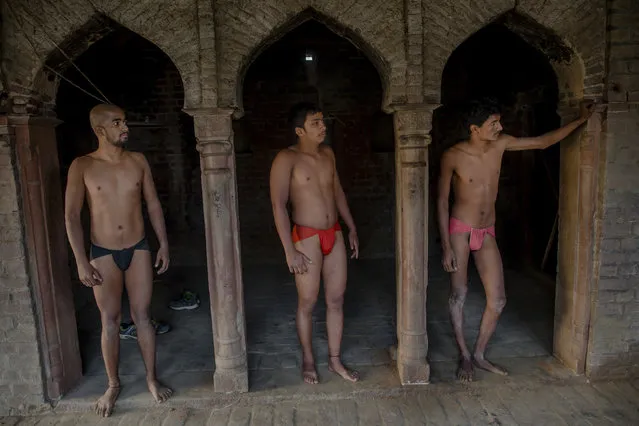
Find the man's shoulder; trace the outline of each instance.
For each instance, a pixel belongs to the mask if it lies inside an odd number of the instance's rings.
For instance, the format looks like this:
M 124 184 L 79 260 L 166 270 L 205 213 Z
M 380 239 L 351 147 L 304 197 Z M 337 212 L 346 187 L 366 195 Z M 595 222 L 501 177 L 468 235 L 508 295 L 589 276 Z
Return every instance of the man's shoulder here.
M 319 146 L 319 150 L 321 153 L 330 157 L 334 157 L 334 152 L 331 146 L 324 143 L 323 143 Z
M 274 162 L 290 162 L 294 161 L 297 156 L 297 152 L 293 149 L 291 147 L 287 147 L 287 148 L 282 149 L 275 155 Z
M 517 138 L 511 135 L 503 133 L 501 133 L 497 139 L 496 144 L 499 148 L 505 148 L 508 144 L 509 143 L 515 141 Z
M 90 153 L 85 155 L 76 157 L 72 162 L 70 166 L 71 167 L 82 172 L 83 172 L 90 167 L 93 163 L 94 162 L 93 153 Z
M 130 157 L 132 159 L 136 161 L 137 162 L 143 162 L 143 163 L 147 162 L 146 156 L 141 152 L 133 151 L 127 151 L 127 153 Z
M 143 153 L 134 151 L 127 151 L 127 156 L 131 159 L 134 166 L 136 168 L 146 169 L 148 164 L 148 161 L 146 157 Z
M 445 149 L 442 155 L 442 160 L 452 161 L 459 156 L 464 153 L 464 148 L 468 143 L 465 141 L 461 141 L 453 144 L 449 147 Z

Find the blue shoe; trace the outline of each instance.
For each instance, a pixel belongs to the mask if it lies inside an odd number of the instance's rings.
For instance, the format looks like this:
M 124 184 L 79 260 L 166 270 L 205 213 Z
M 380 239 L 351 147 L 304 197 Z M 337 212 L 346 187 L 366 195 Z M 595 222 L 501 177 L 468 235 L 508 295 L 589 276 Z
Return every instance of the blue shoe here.
M 175 310 L 191 310 L 199 308 L 200 301 L 196 293 L 186 290 L 181 295 L 180 299 L 173 300 L 168 305 L 170 309 Z
M 126 340 L 126 339 L 137 340 L 137 330 L 135 324 L 132 322 L 120 323 L 120 328 L 119 335 L 121 339 Z M 171 329 L 170 325 L 166 323 L 152 319 L 151 322 L 155 330 L 157 335 L 168 333 Z
M 124 323 L 121 323 L 119 333 L 120 339 L 125 340 L 129 339 L 133 340 L 137 340 L 137 336 L 136 327 L 134 323 L 132 322 L 128 322 Z

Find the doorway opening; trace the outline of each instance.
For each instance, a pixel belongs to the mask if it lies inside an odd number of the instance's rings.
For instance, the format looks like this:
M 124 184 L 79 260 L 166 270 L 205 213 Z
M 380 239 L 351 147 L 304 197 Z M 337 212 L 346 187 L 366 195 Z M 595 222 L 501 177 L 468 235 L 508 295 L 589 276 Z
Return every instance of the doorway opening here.
M 489 345 L 487 356 L 493 359 L 542 356 L 552 354 L 555 293 L 555 278 L 557 270 L 560 148 L 558 144 L 545 150 L 506 152 L 503 158 L 496 209 L 496 235 L 503 261 L 508 302 Z M 560 126 L 560 118 L 557 113 L 559 94 L 557 77 L 548 58 L 498 20 L 477 32 L 458 47 L 449 58 L 442 77 L 442 107 L 434 114 L 431 157 L 431 188 L 436 197 L 441 154 L 456 142 L 465 138 L 456 105 L 472 99 L 490 97 L 498 101 L 502 109 L 501 121 L 505 133 L 520 137 L 541 135 Z M 448 314 L 449 277 L 441 268 L 439 242 L 437 237 L 436 260 L 431 268 L 428 298 L 430 353 L 431 361 L 450 361 L 456 359 L 458 352 Z M 477 338 L 485 303 L 485 294 L 471 256 L 469 267 L 469 290 L 465 306 L 464 330 L 467 343 L 471 348 Z M 439 234 L 435 217 L 431 224 L 431 233 Z
M 377 70 L 364 53 L 353 44 L 333 32 L 321 22 L 311 19 L 300 24 L 266 48 L 248 67 L 243 82 L 243 101 L 245 116 L 233 123 L 236 158 L 249 369 L 253 387 L 259 388 L 262 376 L 267 380 L 284 369 L 292 369 L 294 380 L 299 381 L 301 354 L 296 331 L 297 294 L 293 276 L 289 273 L 281 243 L 275 227 L 269 193 L 269 173 L 275 154 L 296 142 L 287 121 L 290 108 L 297 102 L 310 101 L 322 107 L 327 127 L 326 143 L 335 151 L 338 173 L 356 224 L 360 245 L 360 259 L 348 261 L 348 279 L 344 305 L 343 362 L 354 367 L 390 363 L 386 349 L 395 342 L 394 318 L 396 306 L 394 217 L 395 203 L 394 178 L 395 174 L 393 117 L 382 112 L 382 84 Z M 321 288 L 313 318 L 314 328 L 313 342 L 316 362 L 320 368 L 327 364 L 326 313 L 323 290 Z M 348 228 L 340 221 L 346 237 Z
M 213 344 L 206 272 L 206 256 L 201 203 L 193 194 L 201 194 L 199 156 L 197 152 L 192 119 L 183 112 L 184 90 L 179 72 L 168 56 L 152 43 L 131 31 L 110 22 L 111 31 L 74 60 L 78 68 L 99 88 L 109 101 L 125 110 L 130 136 L 126 149 L 143 153 L 149 162 L 160 201 L 164 211 L 171 261 L 168 271 L 162 275 L 155 274 L 151 315 L 157 322 L 157 370 L 161 378 L 192 372 L 214 372 Z M 97 140 L 89 124 L 89 113 L 92 107 L 101 102 L 68 82 L 74 83 L 92 94 L 95 90 L 76 68 L 67 64 L 56 95 L 56 115 L 62 122 L 56 130 L 62 189 L 64 195 L 69 165 L 76 157 L 88 154 L 97 148 Z M 92 289 L 84 287 L 78 279 L 75 259 L 68 243 L 69 269 L 72 280 L 84 379 L 79 388 L 68 397 L 90 397 L 100 395 L 107 381 L 100 348 L 101 321 Z M 120 354 L 120 373 L 123 382 L 140 380 L 145 377 L 144 367 L 134 333 L 125 331 L 132 323 L 125 289 L 123 296 Z M 191 309 L 175 310 L 175 301 L 180 300 L 183 290 L 190 290 L 199 296 L 200 305 L 190 304 Z M 143 204 L 146 233 L 154 262 L 159 245 Z M 86 250 L 90 242 L 89 212 L 85 202 L 82 216 Z

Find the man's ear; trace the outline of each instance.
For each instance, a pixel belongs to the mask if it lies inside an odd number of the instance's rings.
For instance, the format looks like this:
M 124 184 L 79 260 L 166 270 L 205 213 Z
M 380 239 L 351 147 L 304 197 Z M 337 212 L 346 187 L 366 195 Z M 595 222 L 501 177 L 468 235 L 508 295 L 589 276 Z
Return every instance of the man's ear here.
M 479 132 L 480 129 L 479 126 L 472 124 L 470 126 L 470 134 L 472 134 L 476 132 Z
M 296 135 L 299 137 L 303 136 L 304 134 L 304 130 L 302 128 L 298 127 L 296 127 L 295 130 Z

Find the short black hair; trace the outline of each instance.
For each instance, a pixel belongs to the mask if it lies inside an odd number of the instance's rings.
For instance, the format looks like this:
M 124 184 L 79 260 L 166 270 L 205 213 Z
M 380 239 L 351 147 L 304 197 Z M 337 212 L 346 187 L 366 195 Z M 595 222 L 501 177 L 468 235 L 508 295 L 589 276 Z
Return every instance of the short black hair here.
M 491 115 L 501 114 L 501 110 L 497 101 L 492 98 L 482 98 L 484 99 L 472 100 L 463 105 L 461 116 L 461 120 L 463 127 L 463 133 L 467 134 L 467 137 L 470 137 L 470 125 L 482 126 Z
M 308 115 L 317 113 L 322 112 L 320 108 L 315 104 L 310 102 L 301 102 L 296 104 L 291 108 L 289 116 L 289 122 L 294 135 L 295 135 L 295 130 L 297 127 L 304 128 L 304 124 Z

